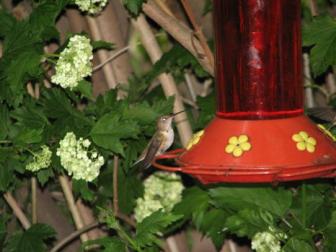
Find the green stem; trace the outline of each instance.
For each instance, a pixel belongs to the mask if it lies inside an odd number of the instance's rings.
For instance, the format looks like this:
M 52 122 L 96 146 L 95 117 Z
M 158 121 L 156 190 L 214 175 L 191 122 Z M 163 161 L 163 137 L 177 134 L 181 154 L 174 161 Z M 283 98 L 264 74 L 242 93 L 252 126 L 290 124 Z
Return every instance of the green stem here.
M 61 56 L 59 54 L 51 53 L 47 53 L 43 55 L 45 56 L 43 57 L 48 58 L 56 58 L 54 57 L 58 58 Z

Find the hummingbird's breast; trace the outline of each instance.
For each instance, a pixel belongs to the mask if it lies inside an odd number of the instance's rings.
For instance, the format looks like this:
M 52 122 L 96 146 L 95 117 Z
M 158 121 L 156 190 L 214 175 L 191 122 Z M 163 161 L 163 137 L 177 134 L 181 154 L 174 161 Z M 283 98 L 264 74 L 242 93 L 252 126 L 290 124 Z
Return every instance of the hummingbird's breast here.
M 161 150 L 161 153 L 165 152 L 166 150 L 170 148 L 171 144 L 172 145 L 174 141 L 174 133 L 173 129 L 168 129 L 165 133 L 166 136 L 165 137 L 166 140 L 163 142 Z

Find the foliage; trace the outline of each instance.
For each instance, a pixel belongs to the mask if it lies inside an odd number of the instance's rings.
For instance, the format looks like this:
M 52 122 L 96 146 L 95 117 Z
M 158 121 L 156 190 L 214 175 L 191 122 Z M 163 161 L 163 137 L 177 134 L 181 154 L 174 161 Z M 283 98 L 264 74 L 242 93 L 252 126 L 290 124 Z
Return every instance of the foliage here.
M 103 251 L 159 251 L 163 240 L 167 235 L 184 228 L 195 228 L 211 239 L 219 250 L 227 237 L 241 237 L 248 245 L 253 238 L 269 232 L 282 235 L 281 244 L 283 251 L 315 251 L 319 249 L 327 252 L 335 251 L 336 213 L 334 181 L 296 183 L 275 186 L 261 185 L 255 186 L 226 184 L 206 187 L 191 179 L 183 177 L 185 189 L 181 201 L 169 212 L 157 211 L 132 227 L 119 218 L 117 214 L 109 210 L 114 196 L 112 180 L 114 169 L 113 156 L 119 157 L 118 191 L 119 211 L 126 215 L 133 215 L 137 199 L 144 196 L 143 183 L 151 171 L 137 171 L 132 165 L 145 147 L 154 132 L 157 118 L 172 111 L 175 97 L 165 97 L 159 88 L 149 92 L 149 87 L 159 75 L 166 72 L 172 73 L 177 83 L 182 83 L 186 72 L 192 73 L 200 83 L 211 78 L 202 68 L 195 57 L 175 41 L 167 40 L 170 49 L 147 71 L 136 71 L 142 74 L 130 76 L 126 87 L 108 91 L 97 97 L 93 96 L 93 87 L 90 78 L 81 79 L 72 90 L 53 85 L 48 89 L 44 85 L 60 54 L 70 40 L 61 41 L 55 22 L 72 1 L 62 0 L 43 0 L 34 2 L 34 9 L 29 17 L 19 21 L 4 10 L 0 10 L 0 37 L 3 47 L 3 55 L 0 59 L 0 188 L 1 193 L 16 190 L 28 184 L 30 178 L 36 177 L 41 186 L 51 189 L 60 189 L 56 178 L 66 172 L 56 153 L 61 141 L 68 132 L 73 132 L 78 138 L 87 139 L 92 149 L 85 149 L 90 157 L 97 152 L 106 161 L 99 171 L 98 177 L 89 181 L 72 179 L 72 189 L 76 198 L 80 198 L 91 207 L 95 214 L 101 215 L 101 222 L 108 228 L 109 236 L 86 242 L 81 249 L 96 244 Z M 313 19 L 307 11 L 308 1 L 304 0 L 303 22 L 304 26 L 303 38 L 305 50 L 310 56 L 312 70 L 315 76 L 324 76 L 336 64 L 336 21 L 328 15 L 328 9 L 335 1 L 318 0 L 318 5 L 321 10 L 321 17 Z M 4 202 L 0 202 L 2 212 L 0 218 L 0 246 L 3 250 L 16 252 L 45 251 L 53 245 L 54 229 L 44 224 L 36 224 L 24 231 L 19 226 L 7 225 L 15 219 Z M 215 110 L 214 91 L 204 97 L 197 97 L 197 104 L 201 109 L 196 120 L 188 110 L 193 129 L 202 129 L 210 121 Z M 53 155 L 43 165 L 43 169 L 24 169 L 34 160 L 33 153 L 40 153 L 42 146 L 49 148 Z M 144 0 L 122 0 L 125 6 L 134 17 L 139 14 Z M 94 53 L 100 49 L 115 50 L 114 45 L 104 41 L 90 41 Z M 41 92 L 39 99 L 30 96 L 25 89 L 28 83 L 34 88 L 39 86 Z M 60 44 L 58 50 L 48 55 L 42 49 L 51 42 Z M 204 14 L 211 10 L 211 1 L 204 1 Z M 117 99 L 119 91 L 127 92 L 125 99 Z M 86 159 L 82 154 L 78 159 Z M 16 229 L 11 234 L 9 228 Z

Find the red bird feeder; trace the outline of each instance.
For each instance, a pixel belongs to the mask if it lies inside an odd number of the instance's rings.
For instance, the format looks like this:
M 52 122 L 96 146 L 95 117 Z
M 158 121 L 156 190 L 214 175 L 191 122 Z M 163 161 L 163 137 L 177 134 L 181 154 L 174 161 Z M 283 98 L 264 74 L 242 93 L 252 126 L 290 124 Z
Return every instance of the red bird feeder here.
M 195 176 L 203 183 L 217 183 L 221 182 L 252 183 L 290 181 L 321 177 L 336 177 L 336 146 L 326 130 L 320 129 L 303 114 L 303 97 L 301 51 L 301 31 L 300 0 L 214 0 L 214 18 L 216 45 L 217 110 L 215 119 L 202 131 L 196 133 L 186 149 L 173 151 L 157 157 L 153 164 L 158 168 L 170 171 L 178 171 Z M 179 167 L 171 167 L 161 164 L 158 160 L 174 158 Z

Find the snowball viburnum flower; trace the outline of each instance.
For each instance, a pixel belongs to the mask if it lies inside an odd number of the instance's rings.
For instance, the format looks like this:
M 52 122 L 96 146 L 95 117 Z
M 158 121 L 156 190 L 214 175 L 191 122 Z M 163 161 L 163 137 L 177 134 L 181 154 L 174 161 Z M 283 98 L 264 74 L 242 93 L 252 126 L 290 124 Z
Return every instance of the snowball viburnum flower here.
M 49 167 L 51 163 L 52 152 L 50 150 L 48 146 L 44 145 L 40 147 L 43 149 L 39 152 L 35 153 L 33 153 L 33 161 L 27 164 L 25 168 L 30 171 L 35 172 Z
M 303 131 L 301 131 L 298 133 L 293 135 L 292 138 L 293 141 L 296 142 L 296 146 L 298 150 L 303 151 L 307 150 L 308 152 L 312 153 L 315 151 L 315 147 L 317 143 L 316 139 L 312 137 L 309 136 L 307 132 Z
M 135 213 L 135 217 L 138 222 L 140 222 L 144 219 L 149 216 L 153 213 L 161 209 L 166 212 L 168 212 L 172 210 L 175 204 L 181 201 L 182 197 L 182 192 L 184 189 L 180 176 L 174 173 L 162 172 L 157 172 L 147 178 L 144 182 L 144 193 L 143 198 L 138 198 L 136 202 Z
M 90 39 L 84 36 L 80 35 L 76 35 L 71 37 L 67 46 L 60 54 L 60 56 L 56 64 L 55 69 L 56 73 L 51 78 L 52 82 L 59 85 L 64 88 L 68 88 L 72 89 L 78 85 L 78 83 L 86 77 L 92 75 L 92 65 L 91 61 L 93 57 L 93 49 L 90 43 Z
M 251 248 L 257 252 L 280 252 L 281 250 L 281 241 L 285 240 L 288 238 L 286 234 L 280 231 L 275 230 L 273 227 L 269 227 L 269 231 L 261 232 L 256 233 L 252 239 L 252 244 Z
M 234 136 L 230 137 L 228 141 L 228 145 L 226 146 L 225 151 L 226 153 L 231 154 L 235 157 L 240 157 L 244 152 L 245 151 L 249 151 L 251 148 L 252 147 L 250 143 L 249 144 L 249 139 L 247 135 L 242 135 L 238 136 Z
M 79 7 L 80 10 L 84 12 L 88 12 L 90 14 L 96 14 L 102 10 L 106 5 L 108 1 L 106 0 L 75 0 L 75 4 Z
M 88 139 L 79 138 L 77 141 L 75 134 L 72 132 L 68 132 L 64 138 L 64 139 L 60 141 L 60 146 L 57 150 L 56 155 L 60 157 L 61 164 L 71 177 L 71 174 L 75 180 L 82 179 L 89 182 L 93 181 L 99 174 L 100 169 L 104 162 L 104 158 L 95 151 L 89 150 L 91 143 Z

